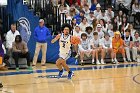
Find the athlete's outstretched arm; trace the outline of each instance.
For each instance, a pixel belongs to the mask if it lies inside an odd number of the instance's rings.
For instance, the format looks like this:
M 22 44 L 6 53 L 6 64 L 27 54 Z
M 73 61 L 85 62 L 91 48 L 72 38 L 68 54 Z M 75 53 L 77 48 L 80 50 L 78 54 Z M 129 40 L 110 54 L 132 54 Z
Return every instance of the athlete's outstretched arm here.
M 62 34 L 58 34 L 54 39 L 52 39 L 51 43 L 55 43 L 56 41 L 60 39 L 61 35 Z

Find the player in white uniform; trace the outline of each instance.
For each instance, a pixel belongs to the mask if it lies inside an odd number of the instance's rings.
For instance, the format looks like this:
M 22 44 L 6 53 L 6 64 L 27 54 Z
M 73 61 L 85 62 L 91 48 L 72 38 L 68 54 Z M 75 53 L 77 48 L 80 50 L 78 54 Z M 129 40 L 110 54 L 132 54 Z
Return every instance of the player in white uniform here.
M 62 77 L 64 71 L 63 68 L 66 69 L 67 73 L 68 71 L 68 79 L 71 79 L 73 75 L 73 72 L 71 71 L 66 63 L 66 61 L 70 56 L 71 54 L 70 53 L 71 49 L 70 51 L 71 43 L 71 35 L 69 34 L 71 30 L 71 26 L 69 24 L 65 24 L 62 26 L 63 34 L 60 34 L 55 37 L 51 42 L 51 43 L 55 43 L 58 39 L 59 41 L 60 49 L 59 50 L 60 54 L 59 52 L 59 58 L 56 62 L 56 66 L 57 66 L 59 70 L 58 79 Z
M 100 46 L 101 39 L 99 39 L 98 34 L 98 32 L 94 32 L 93 35 L 93 39 L 91 39 L 90 44 L 91 45 L 93 50 L 95 50 L 96 58 L 96 62 L 97 66 L 99 64 L 105 64 L 104 61 L 104 56 L 105 50 L 101 47 L 103 46 Z M 98 55 L 101 51 L 101 63 L 99 62 Z M 92 60 L 93 65 L 94 64 L 94 60 Z
M 81 43 L 77 46 L 79 46 L 79 50 L 80 54 L 81 65 L 83 65 L 83 60 L 84 56 L 90 57 L 92 54 L 92 60 L 94 60 L 95 55 L 95 51 L 91 49 L 88 38 L 86 33 L 82 33 L 81 36 Z
M 114 58 L 113 57 L 114 55 L 112 47 L 112 37 L 111 39 L 109 33 L 105 33 L 105 37 L 103 38 L 102 39 L 100 45 L 102 45 L 102 46 L 105 50 L 105 54 L 110 53 L 111 55 L 111 60 L 113 64 L 114 62 Z

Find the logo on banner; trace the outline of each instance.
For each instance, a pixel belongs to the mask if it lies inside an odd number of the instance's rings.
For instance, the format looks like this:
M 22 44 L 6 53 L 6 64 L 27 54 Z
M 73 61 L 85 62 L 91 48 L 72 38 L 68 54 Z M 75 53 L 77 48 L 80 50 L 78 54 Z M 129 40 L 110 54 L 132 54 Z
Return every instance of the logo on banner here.
M 18 29 L 20 33 L 23 40 L 23 42 L 24 40 L 27 44 L 29 40 L 31 35 L 30 27 L 30 23 L 27 18 L 23 17 L 21 17 L 21 19 L 20 17 L 18 21 L 19 23 L 19 29 Z

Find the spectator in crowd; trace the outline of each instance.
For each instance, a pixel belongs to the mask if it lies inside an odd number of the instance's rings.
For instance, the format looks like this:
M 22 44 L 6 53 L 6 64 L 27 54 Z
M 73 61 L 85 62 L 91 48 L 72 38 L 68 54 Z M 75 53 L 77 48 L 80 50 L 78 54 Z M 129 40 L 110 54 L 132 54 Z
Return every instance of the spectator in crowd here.
M 90 44 L 93 50 L 95 50 L 96 58 L 96 63 L 97 65 L 102 64 L 106 64 L 104 62 L 104 55 L 105 51 L 102 46 L 101 44 L 101 40 L 98 35 L 98 32 L 94 32 L 93 35 L 93 39 L 90 40 Z M 101 63 L 99 61 L 99 54 L 101 51 Z M 92 64 L 94 64 L 94 60 L 92 58 Z
M 118 22 L 117 21 L 117 17 L 113 17 L 115 18 L 112 18 L 111 23 L 113 25 L 113 29 L 118 30 L 119 28 Z
M 114 17 L 114 12 L 112 10 L 112 6 L 108 6 L 108 10 L 105 11 L 105 15 L 109 18 L 107 19 L 110 20 Z
M 74 18 L 76 19 L 76 23 L 79 24 L 81 23 L 81 21 L 84 17 L 85 12 L 82 10 L 81 10 L 79 14 L 75 15 Z
M 90 26 L 95 18 L 93 10 L 92 12 L 91 10 L 88 17 L 87 15 L 88 24 L 90 24 Z
M 76 19 L 74 18 L 72 18 L 71 24 L 73 31 L 78 24 L 76 23 Z
M 130 31 L 130 35 L 132 36 L 133 39 L 134 37 L 134 35 L 136 31 L 133 26 L 133 24 L 129 24 L 128 29 L 130 29 L 131 33 Z
M 105 11 L 103 9 L 101 13 L 101 15 L 100 13 L 97 17 L 98 20 L 103 19 L 107 22 L 109 21 L 109 18 L 105 15 Z
M 110 53 L 111 55 L 111 62 L 114 63 L 114 57 L 113 59 L 114 55 L 112 47 L 112 37 L 111 39 L 108 33 L 105 33 L 105 37 L 103 39 L 102 37 L 101 44 L 103 48 L 104 50 L 105 48 L 105 54 L 106 54 Z
M 94 12 L 95 17 L 97 18 L 98 15 L 101 15 L 101 7 L 99 3 L 96 5 L 96 10 Z
M 85 5 L 84 6 L 83 10 L 85 13 L 85 15 L 83 15 L 87 18 L 90 12 L 89 7 L 87 4 Z
M 140 2 L 137 1 L 139 0 L 135 0 L 135 2 L 132 6 L 132 13 L 135 17 L 137 19 L 136 23 L 139 24 L 140 24 L 140 17 L 139 19 L 140 15 Z
M 99 22 L 96 18 L 94 19 L 93 20 L 92 25 L 93 31 L 96 31 L 97 25 Z
M 20 35 L 19 31 L 16 30 L 16 24 L 14 23 L 12 24 L 11 25 L 11 30 L 8 31 L 6 35 L 6 48 L 8 49 L 7 54 L 10 55 L 11 53 L 12 48 L 12 44 L 15 40 L 15 37 L 18 35 Z
M 108 28 L 108 26 L 105 20 L 104 19 L 100 19 L 99 22 L 101 24 L 103 33 L 104 32 L 107 32 Z
M 120 10 L 116 18 L 117 18 L 118 25 L 122 23 L 124 15 L 122 11 Z
M 70 7 L 69 12 L 70 16 L 73 17 L 75 16 L 77 17 L 76 18 L 80 16 L 78 15 L 76 16 L 76 12 L 77 13 L 75 8 L 74 7 Z M 77 20 L 78 20 L 78 19 L 77 18 Z
M 87 35 L 87 39 L 90 41 L 93 37 L 93 30 L 91 26 L 87 26 L 89 27 L 86 27 L 86 31 L 85 31 Z
M 123 41 L 124 39 L 125 45 L 125 49 L 128 62 L 131 62 L 132 61 L 130 55 L 130 51 L 132 48 L 133 40 L 131 35 L 130 34 L 131 30 L 130 32 L 130 29 L 126 29 L 125 31 L 125 35 L 122 36 Z
M 92 59 L 93 61 L 95 56 L 95 52 L 93 49 L 92 51 L 89 43 L 89 40 L 87 38 L 87 34 L 86 33 L 82 33 L 81 36 L 81 44 L 79 44 L 79 49 L 80 55 L 81 65 L 83 65 L 83 59 L 85 55 L 88 57 L 90 57 L 92 54 Z
M 44 20 L 42 19 L 40 19 L 39 22 L 39 26 L 36 27 L 34 33 L 34 37 L 36 41 L 36 47 L 34 56 L 33 61 L 33 66 L 36 66 L 37 60 L 39 54 L 40 48 L 42 51 L 42 56 L 41 65 L 44 66 L 45 66 L 46 60 L 47 45 L 47 40 L 51 35 L 50 31 L 49 30 L 44 24 Z
M 114 54 L 114 59 L 115 63 L 119 63 L 116 58 L 117 53 L 121 53 L 123 57 L 124 62 L 127 62 L 125 56 L 124 42 L 121 37 L 121 33 L 118 31 L 116 31 L 113 39 L 112 40 L 112 46 Z
M 94 2 L 91 4 L 90 11 L 92 11 L 96 10 L 96 6 L 98 2 L 96 1 L 98 0 L 91 0 Z
M 110 37 L 114 37 L 113 25 L 111 24 L 109 24 L 108 27 L 108 33 Z M 116 30 L 115 29 L 115 31 L 116 31 Z
M 73 31 L 73 36 L 75 36 L 81 38 L 82 31 L 81 31 L 79 26 L 76 26 L 74 32 Z
M 123 19 L 121 23 L 122 24 L 118 24 L 121 25 L 119 27 L 121 34 L 124 34 L 124 31 L 128 28 L 129 24 L 127 21 L 126 15 L 124 18 L 123 16 Z
M 79 25 L 80 28 L 82 32 L 85 32 L 86 28 L 86 27 L 90 26 L 87 21 L 87 19 L 88 18 L 84 17 L 83 16 L 82 21 Z
M 26 58 L 27 60 L 28 69 L 31 70 L 33 69 L 30 67 L 30 56 L 27 45 L 23 40 L 22 42 L 22 37 L 19 35 L 18 34 L 15 38 L 15 42 L 13 42 L 12 47 L 12 55 L 15 61 L 16 69 L 18 72 L 19 68 L 18 59 L 21 58 Z
M 100 39 L 104 37 L 104 31 L 103 33 L 101 24 L 97 24 L 97 30 L 99 39 Z
M 133 42 L 134 42 L 133 45 L 132 51 L 133 57 L 133 61 L 135 62 L 137 62 L 135 61 L 140 62 L 140 60 L 137 58 L 138 54 L 138 50 L 140 53 L 140 40 L 139 33 L 136 31 L 134 35 Z

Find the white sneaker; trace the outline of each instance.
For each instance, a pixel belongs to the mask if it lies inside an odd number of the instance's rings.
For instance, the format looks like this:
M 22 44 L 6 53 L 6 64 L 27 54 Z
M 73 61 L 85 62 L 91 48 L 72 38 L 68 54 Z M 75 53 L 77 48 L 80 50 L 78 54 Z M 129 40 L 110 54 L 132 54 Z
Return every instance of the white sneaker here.
M 92 58 L 92 64 L 95 64 L 95 62 Z
M 103 59 L 101 59 L 101 64 L 105 64 Z
M 101 64 L 98 59 L 96 63 L 97 65 Z
M 137 62 L 140 63 L 140 59 L 138 58 L 137 57 Z
M 117 64 L 120 63 L 116 60 L 118 59 L 114 59 L 115 63 Z

